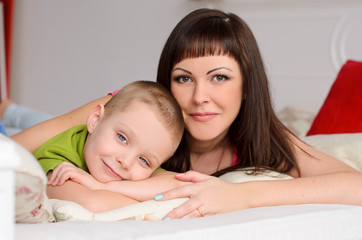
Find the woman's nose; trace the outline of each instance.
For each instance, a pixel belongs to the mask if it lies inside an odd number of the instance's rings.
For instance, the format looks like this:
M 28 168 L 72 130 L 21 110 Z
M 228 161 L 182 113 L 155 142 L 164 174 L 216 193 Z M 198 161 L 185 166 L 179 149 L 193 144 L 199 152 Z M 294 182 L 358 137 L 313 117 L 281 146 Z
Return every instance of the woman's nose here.
M 210 96 L 208 91 L 207 84 L 203 83 L 197 83 L 199 84 L 195 84 L 193 96 L 193 101 L 198 105 L 206 103 L 210 101 Z

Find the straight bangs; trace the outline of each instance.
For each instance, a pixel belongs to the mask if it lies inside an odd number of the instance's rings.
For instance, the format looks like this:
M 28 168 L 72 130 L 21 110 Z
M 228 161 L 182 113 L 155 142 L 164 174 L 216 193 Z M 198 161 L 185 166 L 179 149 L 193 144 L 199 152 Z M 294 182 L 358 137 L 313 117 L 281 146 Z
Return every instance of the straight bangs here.
M 206 21 L 202 21 L 191 24 L 182 37 L 177 39 L 178 43 L 174 45 L 175 49 L 172 60 L 172 66 L 187 58 L 194 58 L 208 56 L 223 55 L 227 55 L 235 58 L 238 62 L 239 58 L 237 42 L 235 40 L 235 36 L 232 30 L 229 25 L 228 19 L 213 18 L 215 19 L 206 19 Z

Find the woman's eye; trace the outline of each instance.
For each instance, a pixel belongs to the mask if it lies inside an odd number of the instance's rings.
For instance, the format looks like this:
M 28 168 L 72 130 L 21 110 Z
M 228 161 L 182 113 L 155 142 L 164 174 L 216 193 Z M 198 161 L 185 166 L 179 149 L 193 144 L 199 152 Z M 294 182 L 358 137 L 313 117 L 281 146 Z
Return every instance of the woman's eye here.
M 177 82 L 182 83 L 186 83 L 191 81 L 191 78 L 186 76 L 180 76 L 175 78 Z
M 141 157 L 138 158 L 142 161 L 140 162 L 142 162 L 148 166 L 149 168 L 150 166 L 148 162 L 145 158 Z
M 212 78 L 217 82 L 219 82 L 224 81 L 229 79 L 227 76 L 223 75 L 217 75 Z
M 127 140 L 122 134 L 118 134 L 118 136 L 121 142 L 125 143 L 126 144 L 127 144 Z

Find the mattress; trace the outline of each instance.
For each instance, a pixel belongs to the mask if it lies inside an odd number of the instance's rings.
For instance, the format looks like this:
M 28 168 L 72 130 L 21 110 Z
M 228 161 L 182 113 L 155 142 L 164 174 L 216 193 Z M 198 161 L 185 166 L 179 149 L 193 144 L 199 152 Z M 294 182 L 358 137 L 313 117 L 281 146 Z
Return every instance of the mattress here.
M 134 221 L 126 220 L 117 222 L 83 221 L 71 221 L 41 224 L 15 224 L 15 240 L 43 240 L 48 239 L 57 240 L 88 239 L 86 240 L 100 239 L 104 240 L 115 239 L 209 239 L 291 239 L 326 239 L 331 240 L 362 239 L 362 207 L 329 204 L 308 204 L 304 205 L 294 205 L 254 208 L 200 218 L 163 221 Z

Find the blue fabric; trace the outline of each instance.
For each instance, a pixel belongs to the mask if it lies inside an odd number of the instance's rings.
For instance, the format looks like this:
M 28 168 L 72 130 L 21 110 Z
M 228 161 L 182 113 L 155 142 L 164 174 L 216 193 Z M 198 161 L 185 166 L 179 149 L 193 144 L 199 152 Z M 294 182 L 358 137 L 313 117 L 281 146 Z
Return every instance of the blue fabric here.
M 17 133 L 38 123 L 44 121 L 53 117 L 52 115 L 42 112 L 20 105 L 14 103 L 10 103 L 4 112 L 2 121 L 6 131 L 7 136 L 11 136 Z
M 5 129 L 2 122 L 1 121 L 0 119 L 0 133 L 4 134 L 6 137 L 7 135 L 5 131 Z
M 42 112 L 20 105 L 13 103 L 9 105 L 8 106 L 5 111 L 3 117 L 3 122 L 4 126 L 9 127 L 18 128 L 22 130 L 26 129 L 38 123 L 49 119 L 53 117 L 52 115 Z

